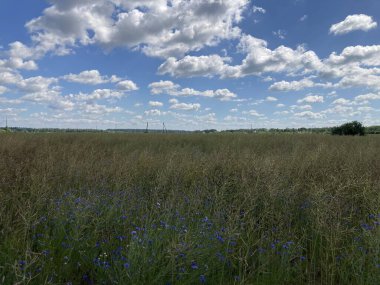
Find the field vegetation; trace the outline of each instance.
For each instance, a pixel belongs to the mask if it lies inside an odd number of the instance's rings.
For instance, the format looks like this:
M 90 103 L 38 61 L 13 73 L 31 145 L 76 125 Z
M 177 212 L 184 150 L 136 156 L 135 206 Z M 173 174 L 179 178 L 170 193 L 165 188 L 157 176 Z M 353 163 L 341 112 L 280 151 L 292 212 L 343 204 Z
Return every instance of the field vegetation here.
M 88 133 L 47 134 L 1 133 L 0 138 L 0 284 L 355 284 L 380 284 L 380 136 L 346 137 L 316 134 L 104 134 Z

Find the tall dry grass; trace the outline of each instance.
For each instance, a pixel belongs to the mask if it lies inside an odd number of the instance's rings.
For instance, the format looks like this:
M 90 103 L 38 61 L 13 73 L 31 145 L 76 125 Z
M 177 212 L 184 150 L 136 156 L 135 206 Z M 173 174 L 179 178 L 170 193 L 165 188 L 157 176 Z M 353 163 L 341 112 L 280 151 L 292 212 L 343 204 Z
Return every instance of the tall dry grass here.
M 10 134 L 0 134 L 0 284 L 152 284 L 380 284 L 380 137 L 334 137 L 322 135 L 256 135 L 252 134 L 174 135 L 142 134 Z

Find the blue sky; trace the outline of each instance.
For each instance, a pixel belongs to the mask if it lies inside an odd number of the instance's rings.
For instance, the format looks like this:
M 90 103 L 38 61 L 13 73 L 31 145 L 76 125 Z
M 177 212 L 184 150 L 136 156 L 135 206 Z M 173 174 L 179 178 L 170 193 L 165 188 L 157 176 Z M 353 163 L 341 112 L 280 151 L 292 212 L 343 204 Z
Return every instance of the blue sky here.
M 255 0 L 79 0 L 19 1 L 1 0 L 0 8 L 0 123 L 7 117 L 10 126 L 78 128 L 144 128 L 148 121 L 152 127 L 160 128 L 164 121 L 168 129 L 184 129 L 191 130 L 211 128 L 224 129 L 259 127 L 275 128 L 333 126 L 347 121 L 358 120 L 367 125 L 380 125 L 380 2 L 376 0 Z

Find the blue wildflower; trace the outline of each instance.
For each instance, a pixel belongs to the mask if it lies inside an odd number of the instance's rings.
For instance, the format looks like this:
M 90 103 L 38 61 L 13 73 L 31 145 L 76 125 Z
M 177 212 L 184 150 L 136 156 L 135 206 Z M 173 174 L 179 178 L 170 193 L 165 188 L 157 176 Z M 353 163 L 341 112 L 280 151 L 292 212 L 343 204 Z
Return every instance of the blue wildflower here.
M 200 279 L 199 277 L 200 281 L 200 283 L 204 284 L 205 282 L 206 284 L 206 279 L 205 275 L 201 274 L 203 275 L 200 275 Z
M 364 230 L 369 231 L 373 230 L 373 226 L 371 226 L 365 223 L 364 223 L 362 224 L 361 225 L 361 226 Z
M 26 261 L 22 260 L 21 259 L 18 263 L 21 270 L 24 270 L 25 269 Z
M 198 269 L 198 266 L 196 262 L 194 261 L 192 261 L 191 264 L 191 268 L 195 270 L 196 269 Z
M 125 264 L 124 262 L 124 267 L 125 269 L 129 269 L 130 267 L 130 265 L 127 261 Z

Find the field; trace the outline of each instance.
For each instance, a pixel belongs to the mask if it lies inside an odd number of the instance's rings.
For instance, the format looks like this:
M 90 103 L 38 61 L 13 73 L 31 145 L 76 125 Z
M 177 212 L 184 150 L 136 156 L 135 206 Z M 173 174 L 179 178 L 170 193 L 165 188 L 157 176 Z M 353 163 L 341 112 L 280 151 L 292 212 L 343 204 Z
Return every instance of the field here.
M 238 134 L 167 134 L 22 134 L 2 133 L 0 137 L 0 284 L 354 284 L 380 284 L 380 136 L 355 137 L 335 137 L 327 135 L 295 134 L 272 135 Z

